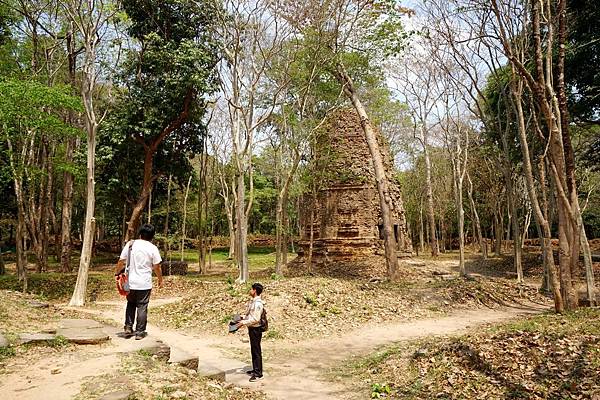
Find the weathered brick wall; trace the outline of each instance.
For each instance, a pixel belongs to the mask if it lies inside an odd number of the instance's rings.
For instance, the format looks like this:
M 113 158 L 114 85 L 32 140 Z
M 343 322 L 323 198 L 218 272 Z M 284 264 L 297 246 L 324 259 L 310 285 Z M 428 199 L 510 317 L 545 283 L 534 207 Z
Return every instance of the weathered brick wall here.
M 362 269 L 361 262 L 370 264 L 369 271 L 373 272 L 373 265 L 386 269 L 383 260 L 383 242 L 380 238 L 379 227 L 382 223 L 373 165 L 369 149 L 357 114 L 353 110 L 346 109 L 333 112 L 323 125 L 317 141 L 316 157 L 317 169 L 321 183 L 315 205 L 309 192 L 303 198 L 300 218 L 301 234 L 299 257 L 296 264 L 303 262 L 307 251 L 310 234 L 310 210 L 315 209 L 313 257 L 316 266 L 324 272 L 331 270 L 339 270 L 339 264 L 351 263 L 354 271 L 347 271 L 349 275 Z M 396 226 L 400 254 L 412 254 L 412 248 L 407 233 L 406 222 L 400 188 L 394 176 L 393 164 L 388 145 L 383 140 L 379 132 L 378 137 L 386 172 L 394 222 Z

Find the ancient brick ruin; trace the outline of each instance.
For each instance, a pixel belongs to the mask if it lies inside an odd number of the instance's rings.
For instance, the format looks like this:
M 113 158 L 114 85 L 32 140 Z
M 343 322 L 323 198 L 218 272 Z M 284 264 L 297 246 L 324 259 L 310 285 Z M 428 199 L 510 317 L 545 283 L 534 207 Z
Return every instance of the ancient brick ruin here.
M 354 275 L 358 276 L 381 275 L 385 273 L 385 268 L 382 222 L 372 160 L 358 115 L 352 110 L 344 109 L 335 112 L 328 116 L 320 131 L 315 153 L 317 168 L 317 193 L 315 202 L 311 191 L 303 195 L 300 213 L 300 236 L 298 257 L 293 264 L 299 267 L 305 263 L 310 244 L 311 228 L 313 232 L 313 267 L 315 271 L 333 275 Z M 388 146 L 384 142 L 380 133 L 377 133 L 386 171 L 399 256 L 409 256 L 412 252 L 412 246 L 407 231 L 406 222 L 400 188 L 393 176 L 393 164 Z M 315 211 L 311 219 L 311 210 Z

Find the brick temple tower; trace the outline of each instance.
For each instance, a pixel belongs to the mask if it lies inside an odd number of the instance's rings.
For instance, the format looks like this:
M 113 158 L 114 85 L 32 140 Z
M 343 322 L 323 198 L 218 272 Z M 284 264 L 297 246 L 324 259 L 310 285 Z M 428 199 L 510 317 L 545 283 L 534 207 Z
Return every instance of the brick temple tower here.
M 372 160 L 359 117 L 353 110 L 343 109 L 330 114 L 321 128 L 314 153 L 317 167 L 317 193 L 315 202 L 311 193 L 304 193 L 300 213 L 300 236 L 298 256 L 291 266 L 304 263 L 309 250 L 311 231 L 313 231 L 313 266 L 316 271 L 334 275 L 369 276 L 385 274 L 386 269 L 384 255 L 383 228 Z M 384 142 L 380 133 L 376 130 L 386 172 L 399 256 L 411 256 L 412 246 L 408 233 L 404 209 L 399 185 L 393 174 L 394 168 L 388 145 Z

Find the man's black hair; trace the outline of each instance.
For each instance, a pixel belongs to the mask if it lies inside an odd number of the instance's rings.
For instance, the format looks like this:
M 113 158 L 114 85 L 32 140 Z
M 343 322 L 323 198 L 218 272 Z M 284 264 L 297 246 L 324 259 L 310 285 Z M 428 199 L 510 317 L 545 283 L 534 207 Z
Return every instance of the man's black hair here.
M 153 225 L 149 224 L 146 224 L 142 225 L 139 231 L 139 235 L 141 239 L 147 240 L 149 241 L 153 239 L 155 234 L 155 229 Z
M 255 289 L 257 295 L 261 295 L 262 291 L 263 293 L 263 288 L 262 284 L 258 283 L 254 283 L 252 286 L 252 289 Z

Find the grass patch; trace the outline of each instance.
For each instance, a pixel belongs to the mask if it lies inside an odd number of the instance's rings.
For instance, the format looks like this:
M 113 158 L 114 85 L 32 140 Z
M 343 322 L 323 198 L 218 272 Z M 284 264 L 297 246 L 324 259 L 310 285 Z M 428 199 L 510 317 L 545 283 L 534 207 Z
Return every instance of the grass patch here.
M 72 294 L 77 278 L 77 274 L 51 273 L 35 273 L 28 275 L 28 293 L 40 296 L 44 299 L 53 300 L 61 300 L 68 299 Z M 115 292 L 113 276 L 105 273 L 90 273 L 88 280 L 88 285 L 87 296 L 89 300 L 94 300 L 100 295 L 109 292 Z M 22 284 L 16 275 L 9 274 L 5 275 L 0 275 L 0 290 L 22 291 Z
M 0 347 L 0 362 L 4 361 L 4 360 L 14 356 L 16 355 L 16 352 L 14 348 L 9 346 L 10 347 Z

